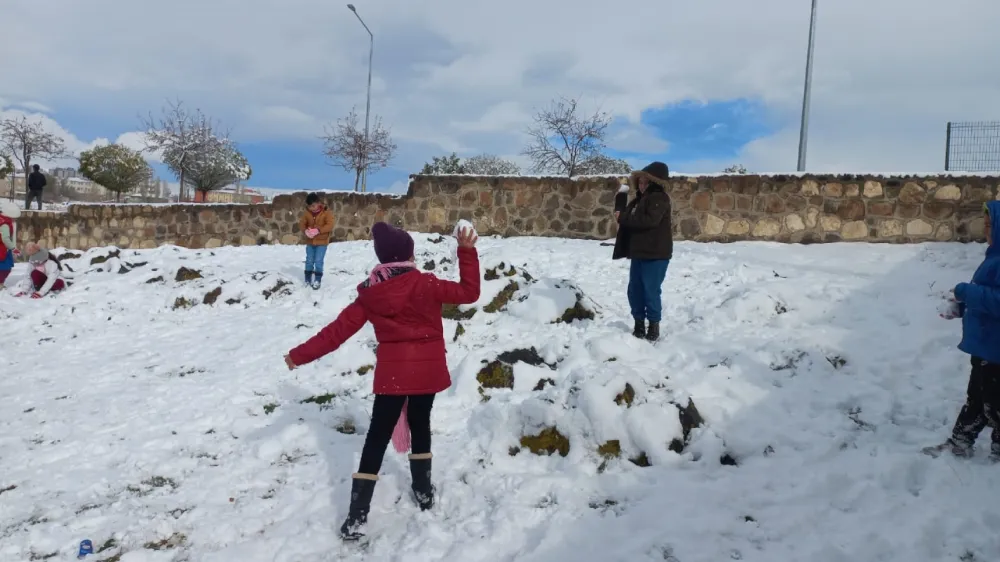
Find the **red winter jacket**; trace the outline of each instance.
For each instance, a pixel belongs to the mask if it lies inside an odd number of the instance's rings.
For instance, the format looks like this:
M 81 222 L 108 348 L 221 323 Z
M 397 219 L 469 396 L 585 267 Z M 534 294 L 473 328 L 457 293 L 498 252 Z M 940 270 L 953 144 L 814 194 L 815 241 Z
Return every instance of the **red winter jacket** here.
M 460 282 L 456 283 L 414 270 L 368 287 L 358 286 L 358 298 L 340 313 L 337 319 L 303 344 L 291 350 L 290 358 L 297 367 L 312 362 L 337 349 L 369 321 L 373 324 L 378 343 L 374 381 L 375 394 L 397 395 L 434 394 L 446 389 L 452 384 L 447 364 L 442 318 L 442 303 L 471 304 L 480 298 L 480 270 L 477 250 L 473 248 L 458 248 Z

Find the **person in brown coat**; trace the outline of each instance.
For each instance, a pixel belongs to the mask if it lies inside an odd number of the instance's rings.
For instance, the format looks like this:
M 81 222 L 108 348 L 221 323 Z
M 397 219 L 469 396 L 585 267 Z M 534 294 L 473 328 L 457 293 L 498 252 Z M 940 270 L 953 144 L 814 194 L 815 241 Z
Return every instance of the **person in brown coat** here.
M 623 211 L 615 213 L 619 228 L 614 248 L 613 259 L 629 258 L 631 263 L 628 291 L 628 299 L 635 324 L 633 336 L 655 342 L 660 338 L 659 324 L 662 314 L 661 289 L 672 256 L 673 242 L 672 237 L 671 202 L 667 192 L 669 172 L 667 165 L 661 162 L 653 162 L 642 170 L 633 172 L 629 179 L 630 188 L 636 191 L 636 196 Z
M 300 220 L 299 226 L 306 238 L 305 283 L 315 289 L 320 289 L 324 267 L 324 261 L 334 224 L 334 215 L 315 193 L 310 193 L 306 198 L 307 208 Z

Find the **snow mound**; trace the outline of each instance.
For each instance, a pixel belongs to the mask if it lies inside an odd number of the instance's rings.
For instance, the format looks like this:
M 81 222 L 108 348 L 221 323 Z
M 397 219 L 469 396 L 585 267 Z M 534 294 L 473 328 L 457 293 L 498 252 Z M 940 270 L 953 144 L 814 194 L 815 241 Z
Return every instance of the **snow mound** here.
M 411 500 L 408 458 L 388 450 L 373 500 L 366 551 L 337 539 L 372 410 L 371 378 L 377 342 L 369 325 L 324 359 L 289 373 L 281 355 L 328 325 L 356 296 L 356 286 L 376 263 L 369 241 L 330 245 L 323 288 L 315 292 L 301 283 L 303 248 L 282 246 L 193 250 L 173 247 L 136 251 L 108 247 L 64 255 L 75 285 L 61 294 L 35 301 L 0 292 L 0 392 L 6 399 L 0 411 L 0 553 L 5 560 L 68 559 L 84 537 L 102 551 L 95 560 L 297 561 L 504 560 L 996 560 L 1000 544 L 989 523 L 1000 517 L 992 491 L 1000 487 L 996 466 L 987 464 L 988 434 L 972 460 L 930 459 L 918 451 L 946 437 L 964 398 L 969 358 L 955 350 L 961 327 L 936 316 L 941 292 L 968 278 L 983 257 L 981 245 L 678 245 L 664 289 L 663 341 L 653 344 L 632 337 L 626 293 L 628 267 L 597 242 L 526 238 L 484 238 L 479 243 L 484 281 L 480 302 L 443 312 L 453 385 L 435 399 L 433 418 L 435 509 L 421 513 Z M 417 234 L 418 266 L 425 272 L 457 281 L 454 238 Z M 560 323 L 565 311 L 580 304 L 594 316 Z M 28 268 L 18 262 L 9 284 L 23 280 Z M 196 304 L 170 311 L 178 297 Z M 288 281 L 268 298 L 263 291 Z

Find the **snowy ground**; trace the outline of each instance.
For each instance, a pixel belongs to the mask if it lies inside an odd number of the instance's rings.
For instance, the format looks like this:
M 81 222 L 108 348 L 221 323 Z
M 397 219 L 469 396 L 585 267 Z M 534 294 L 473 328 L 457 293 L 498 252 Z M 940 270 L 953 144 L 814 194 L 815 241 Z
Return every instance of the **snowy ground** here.
M 679 244 L 665 287 L 665 340 L 655 346 L 631 339 L 625 292 L 627 263 L 610 261 L 611 248 L 592 242 L 526 238 L 480 241 L 484 271 L 503 264 L 448 354 L 455 385 L 437 401 L 433 418 L 437 508 L 421 514 L 409 499 L 406 458 L 389 449 L 375 496 L 367 551 L 341 544 L 335 532 L 343 518 L 371 407 L 370 376 L 362 374 L 374 359 L 371 327 L 324 360 L 291 373 L 284 368 L 281 355 L 334 318 L 374 262 L 369 243 L 332 245 L 321 292 L 300 287 L 301 247 L 128 251 L 99 264 L 109 248 L 64 260 L 75 272 L 74 286 L 58 297 L 35 302 L 0 293 L 0 559 L 11 561 L 70 558 L 83 537 L 103 549 L 96 560 L 181 561 L 449 560 L 550 562 L 590 560 L 728 561 L 994 561 L 1000 559 L 1000 469 L 980 456 L 971 461 L 925 457 L 918 450 L 945 437 L 964 396 L 969 359 L 955 349 L 961 325 L 936 317 L 940 294 L 971 275 L 983 246 L 947 244 L 913 246 L 732 244 Z M 418 236 L 418 262 L 435 261 L 435 273 L 455 279 L 454 241 Z M 566 438 L 551 456 L 535 456 L 521 440 L 551 426 Z M 552 323 L 578 299 L 595 319 Z M 504 311 L 487 306 L 513 280 L 520 288 Z M 513 389 L 481 389 L 476 375 L 485 367 L 493 382 L 512 383 Z M 200 279 L 175 281 L 180 267 L 200 271 Z M 693 428 L 691 402 L 705 422 Z M 445 321 L 448 335 L 457 331 L 457 321 Z M 9 284 L 25 274 L 20 264 Z

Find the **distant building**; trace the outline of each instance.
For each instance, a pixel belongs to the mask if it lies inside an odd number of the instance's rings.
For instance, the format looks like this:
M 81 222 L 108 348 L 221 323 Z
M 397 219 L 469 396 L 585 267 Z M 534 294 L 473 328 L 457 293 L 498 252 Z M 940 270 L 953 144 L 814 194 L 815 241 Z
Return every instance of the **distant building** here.
M 55 168 L 48 171 L 49 174 L 57 178 L 62 179 L 76 178 L 80 176 L 78 170 L 71 168 Z
M 266 202 L 267 198 L 263 194 L 256 190 L 244 187 L 239 189 L 229 188 L 208 192 L 206 197 L 204 193 L 199 191 L 195 191 L 193 201 L 197 203 L 215 203 L 238 204 L 257 204 Z

